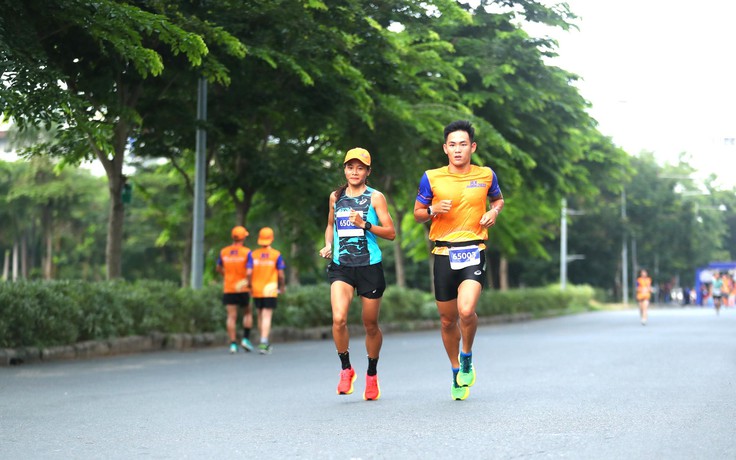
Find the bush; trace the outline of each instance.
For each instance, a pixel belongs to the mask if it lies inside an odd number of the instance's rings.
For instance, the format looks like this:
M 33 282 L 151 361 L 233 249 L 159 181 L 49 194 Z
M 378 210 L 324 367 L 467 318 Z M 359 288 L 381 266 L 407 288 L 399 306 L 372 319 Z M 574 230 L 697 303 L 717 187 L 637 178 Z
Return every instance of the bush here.
M 43 289 L 53 289 L 72 302 L 77 316 L 76 320 L 79 330 L 78 341 L 106 339 L 128 335 L 133 331 L 133 319 L 131 313 L 125 306 L 121 293 L 127 283 L 121 282 L 108 282 L 90 283 L 82 281 L 53 281 L 33 283 Z M 61 345 L 67 343 L 53 343 L 53 345 Z
M 396 286 L 389 286 L 385 292 L 382 301 L 380 319 L 381 322 L 388 322 L 409 321 L 427 319 L 435 319 L 438 317 L 436 305 L 432 294 L 424 291 L 413 289 L 400 288 Z
M 78 317 L 73 302 L 56 289 L 34 282 L 21 282 L 17 283 L 0 283 L 0 347 L 41 346 L 47 343 L 64 344 L 75 343 L 79 338 Z
M 198 290 L 179 287 L 173 283 L 160 281 L 114 282 L 51 281 L 36 282 L 0 283 L 0 347 L 17 348 L 28 346 L 44 347 L 71 344 L 81 341 L 149 334 L 156 331 L 164 333 L 197 333 L 225 330 L 226 311 L 221 301 L 222 294 L 220 285 L 211 285 Z M 477 311 L 480 316 L 516 313 L 547 314 L 552 311 L 588 310 L 595 293 L 589 286 L 570 286 L 563 292 L 556 286 L 505 291 L 484 291 L 479 300 Z M 290 287 L 278 300 L 279 306 L 274 315 L 273 325 L 303 328 L 332 325 L 332 317 L 329 284 Z M 380 323 L 388 323 L 438 318 L 433 296 L 428 292 L 389 286 L 382 298 Z M 357 295 L 351 304 L 348 320 L 351 325 L 361 325 L 361 304 Z
M 171 299 L 174 303 L 169 309 L 175 314 L 166 331 L 171 333 L 182 332 L 192 333 L 220 331 L 225 329 L 226 310 L 222 302 L 222 286 L 208 286 L 198 290 L 184 289 L 178 288 Z
M 557 285 L 546 287 L 517 289 L 505 291 L 486 290 L 480 296 L 477 311 L 480 316 L 484 316 L 501 314 L 530 313 L 537 316 L 550 312 L 565 311 L 569 309 L 580 310 L 589 309 L 594 293 L 593 287 L 585 286 L 568 286 L 564 292 Z
M 287 326 L 299 328 L 303 328 L 330 325 L 332 324 L 332 313 L 330 299 L 330 286 L 325 283 L 315 285 L 292 287 L 279 297 L 277 309 L 274 313 L 273 326 Z M 355 308 L 351 308 L 351 313 L 354 313 Z

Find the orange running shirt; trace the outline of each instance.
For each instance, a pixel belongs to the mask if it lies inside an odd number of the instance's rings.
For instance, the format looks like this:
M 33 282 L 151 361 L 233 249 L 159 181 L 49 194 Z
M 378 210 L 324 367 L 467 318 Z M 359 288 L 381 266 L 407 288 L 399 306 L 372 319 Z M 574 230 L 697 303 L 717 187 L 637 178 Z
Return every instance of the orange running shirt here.
M 428 205 L 436 204 L 439 200 L 452 200 L 452 206 L 449 213 L 436 215 L 432 218 L 429 235 L 429 239 L 433 241 L 452 242 L 465 242 L 477 240 L 486 240 L 488 236 L 488 230 L 480 225 L 481 216 L 487 211 L 487 198 L 501 197 L 501 192 L 496 175 L 491 168 L 472 165 L 470 171 L 465 174 L 456 174 L 450 173 L 447 166 L 426 171 L 421 179 L 416 200 L 423 204 Z M 438 255 L 448 255 L 448 247 L 435 247 L 431 252 Z M 484 245 L 480 244 L 482 250 Z
M 223 289 L 224 293 L 243 293 L 250 292 L 246 277 L 248 260 L 251 253 L 250 249 L 239 244 L 235 244 L 226 247 L 221 250 L 216 264 L 224 269 L 224 278 Z
M 252 295 L 255 298 L 274 298 L 278 296 L 278 271 L 285 269 L 285 264 L 280 252 L 270 247 L 263 247 L 253 251 L 249 260 L 248 267 L 252 269 L 251 281 Z
M 637 300 L 649 300 L 651 296 L 651 286 L 652 282 L 651 278 L 647 277 L 637 277 L 637 284 L 636 288 L 637 292 L 636 294 Z

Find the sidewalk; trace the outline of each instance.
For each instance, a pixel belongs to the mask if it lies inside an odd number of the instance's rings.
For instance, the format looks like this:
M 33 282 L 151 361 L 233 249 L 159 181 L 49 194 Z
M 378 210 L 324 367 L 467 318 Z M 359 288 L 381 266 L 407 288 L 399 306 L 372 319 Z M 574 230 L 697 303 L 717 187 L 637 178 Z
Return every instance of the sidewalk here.
M 211 333 L 193 334 L 174 334 L 152 333 L 148 335 L 113 338 L 108 340 L 80 342 L 72 345 L 48 347 L 49 348 L 27 347 L 15 349 L 0 349 L 0 367 L 67 360 L 96 358 L 128 354 L 161 351 L 182 351 L 212 347 L 227 347 L 229 340 L 225 330 Z M 302 329 L 286 327 L 277 327 L 272 330 L 270 339 L 272 343 L 314 340 L 332 340 L 332 326 L 324 326 L 315 328 Z M 439 329 L 440 323 L 439 319 L 408 322 L 380 324 L 381 329 L 385 333 Z M 486 317 L 479 317 L 479 325 L 495 324 L 530 320 L 533 315 L 526 313 Z M 350 336 L 361 336 L 365 333 L 362 325 L 349 325 Z M 254 338 L 258 340 L 257 331 Z

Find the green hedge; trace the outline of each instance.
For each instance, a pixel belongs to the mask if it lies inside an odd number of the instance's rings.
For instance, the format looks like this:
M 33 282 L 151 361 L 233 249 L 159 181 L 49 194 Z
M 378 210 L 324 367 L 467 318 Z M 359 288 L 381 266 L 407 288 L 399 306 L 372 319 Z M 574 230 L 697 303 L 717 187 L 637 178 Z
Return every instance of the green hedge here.
M 504 291 L 486 290 L 482 293 L 476 311 L 481 316 L 486 316 L 502 314 L 529 313 L 536 316 L 565 311 L 581 311 L 591 309 L 595 292 L 593 288 L 588 286 L 569 286 L 563 292 L 557 285 L 546 287 L 518 289 Z
M 165 333 L 196 333 L 222 331 L 225 326 L 225 310 L 221 302 L 221 287 L 216 285 L 197 290 L 182 288 L 172 283 L 153 281 L 126 282 L 122 281 L 93 283 L 78 281 L 0 283 L 0 348 L 17 348 L 25 346 L 44 347 L 158 332 Z M 594 293 L 592 288 L 573 286 L 563 292 L 554 287 L 499 291 L 487 290 L 481 295 L 477 311 L 480 316 L 520 313 L 543 315 L 551 312 L 590 309 Z M 274 315 L 273 326 L 302 328 L 331 325 L 330 288 L 324 284 L 290 287 L 279 298 L 279 306 Z M 380 323 L 438 319 L 433 296 L 428 292 L 389 286 L 382 298 Z M 348 318 L 349 324 L 361 324 L 361 311 L 359 299 L 355 297 Z

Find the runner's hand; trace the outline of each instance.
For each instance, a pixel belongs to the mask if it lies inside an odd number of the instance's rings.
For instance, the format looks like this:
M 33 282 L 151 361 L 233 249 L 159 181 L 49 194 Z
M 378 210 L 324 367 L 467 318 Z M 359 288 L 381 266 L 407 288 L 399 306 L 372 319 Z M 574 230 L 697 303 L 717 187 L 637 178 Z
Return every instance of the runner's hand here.
M 480 220 L 479 224 L 484 228 L 488 228 L 494 225 L 498 216 L 498 212 L 495 208 L 491 208 L 488 212 L 484 213 Z
M 324 258 L 328 259 L 332 257 L 332 247 L 328 245 L 323 248 L 319 251 L 320 256 Z
M 354 225 L 357 227 L 361 228 L 364 221 L 360 213 L 356 211 L 351 209 L 350 212 L 349 217 L 349 221 Z
M 441 214 L 445 214 L 451 211 L 452 205 L 452 200 L 441 200 L 437 202 L 437 204 L 432 206 L 432 211 L 433 215 Z

